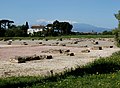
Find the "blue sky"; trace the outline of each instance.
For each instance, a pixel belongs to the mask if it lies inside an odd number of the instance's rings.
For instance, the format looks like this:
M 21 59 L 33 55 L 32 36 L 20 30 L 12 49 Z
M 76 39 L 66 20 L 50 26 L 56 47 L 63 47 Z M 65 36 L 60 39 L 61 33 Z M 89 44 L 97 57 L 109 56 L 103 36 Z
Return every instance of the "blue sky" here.
M 26 20 L 27 21 L 31 24 L 38 24 L 42 21 L 52 21 L 57 20 L 64 21 L 68 20 L 72 22 L 85 23 L 94 25 L 100 27 L 114 28 L 116 27 L 118 23 L 114 16 L 114 14 L 118 12 L 119 9 L 120 11 L 120 0 L 0 0 L 0 9 L 1 7 L 0 14 L 0 19 L 10 19 L 14 21 L 15 21 L 16 24 L 24 24 Z

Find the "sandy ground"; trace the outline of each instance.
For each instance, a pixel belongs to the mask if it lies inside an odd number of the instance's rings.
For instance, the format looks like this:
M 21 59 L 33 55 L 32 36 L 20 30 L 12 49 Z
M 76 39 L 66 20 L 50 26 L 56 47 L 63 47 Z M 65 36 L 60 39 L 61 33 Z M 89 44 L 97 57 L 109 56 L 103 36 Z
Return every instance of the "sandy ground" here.
M 76 67 L 78 65 L 83 65 L 87 64 L 87 63 L 99 58 L 100 57 L 105 57 L 109 56 L 114 52 L 119 51 L 120 49 L 115 46 L 114 44 L 114 40 L 112 39 L 68 39 L 64 39 L 63 41 L 53 40 L 43 41 L 45 40 L 33 40 L 35 41 L 27 40 L 18 41 L 20 40 L 12 41 L 12 45 L 8 45 L 6 41 L 0 41 L 0 77 L 20 76 L 33 76 L 44 75 L 48 75 L 52 74 L 50 72 L 52 69 L 54 73 L 62 72 L 64 70 L 72 67 Z M 46 59 L 42 60 L 28 61 L 25 63 L 16 63 L 10 62 L 10 58 L 14 58 L 16 56 L 30 56 L 32 55 L 52 55 L 53 57 L 53 59 Z M 74 52 L 75 56 L 68 56 L 64 54 L 55 53 L 42 53 L 42 51 L 48 51 L 51 49 L 55 50 L 62 49 L 60 50 L 69 49 L 73 54 Z M 101 46 L 102 48 L 102 50 L 93 50 L 91 49 L 95 46 Z M 88 53 L 82 53 L 81 51 L 86 49 L 88 49 L 91 51 Z M 91 42 L 96 41 L 99 43 L 96 45 L 95 45 Z M 23 42 L 25 42 L 29 45 L 23 45 Z M 109 46 L 113 46 L 113 48 L 109 48 Z M 77 44 L 73 43 L 77 41 Z M 42 42 L 42 44 L 38 44 L 41 42 Z M 64 44 L 67 46 L 62 46 Z M 55 44 L 58 43 L 60 44 Z

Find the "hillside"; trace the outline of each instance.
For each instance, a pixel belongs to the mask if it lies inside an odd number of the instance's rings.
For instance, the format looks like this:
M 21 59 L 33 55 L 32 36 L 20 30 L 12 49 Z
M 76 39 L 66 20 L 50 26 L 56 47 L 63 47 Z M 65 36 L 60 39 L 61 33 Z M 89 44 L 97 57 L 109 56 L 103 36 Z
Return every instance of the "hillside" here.
M 93 32 L 91 31 L 98 32 L 102 32 L 106 30 L 111 30 L 111 29 L 99 27 L 94 26 L 89 24 L 81 23 L 74 23 L 73 26 L 73 31 L 82 32 Z

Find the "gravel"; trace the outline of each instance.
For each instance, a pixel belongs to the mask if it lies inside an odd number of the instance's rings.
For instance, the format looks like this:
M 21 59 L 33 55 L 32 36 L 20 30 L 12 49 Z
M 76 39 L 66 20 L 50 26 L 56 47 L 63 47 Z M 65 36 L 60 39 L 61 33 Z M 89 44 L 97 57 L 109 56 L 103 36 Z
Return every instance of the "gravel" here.
M 115 46 L 113 41 L 115 40 L 111 39 L 70 39 L 68 40 L 59 41 L 55 40 L 50 40 L 46 41 L 42 40 L 36 40 L 32 41 L 28 40 L 24 40 L 18 41 L 19 40 L 12 41 L 12 43 L 11 45 L 7 45 L 7 43 L 3 41 L 0 41 L 0 77 L 4 77 L 19 76 L 37 76 L 50 75 L 52 69 L 53 73 L 58 73 L 63 71 L 72 67 L 76 67 L 78 65 L 84 65 L 88 63 L 89 62 L 91 62 L 96 59 L 99 59 L 99 57 L 106 57 L 112 55 L 112 53 L 120 50 L 120 49 Z M 46 59 L 42 60 L 28 61 L 25 63 L 16 63 L 10 62 L 10 58 L 14 58 L 16 56 L 30 56 L 33 55 L 52 55 L 53 59 Z M 69 49 L 71 53 L 73 53 L 76 55 L 72 56 L 68 56 L 64 54 L 56 53 L 42 53 L 42 51 L 50 50 L 51 49 Z M 100 46 L 104 48 L 101 50 L 92 50 L 92 48 L 97 45 L 95 45 L 91 42 L 94 40 L 94 41 L 98 41 L 98 45 L 96 46 Z M 58 43 L 61 44 L 63 43 L 67 45 L 65 46 L 55 45 L 51 45 L 56 42 L 60 42 Z M 83 53 L 80 51 L 88 49 L 91 51 L 87 53 Z M 29 44 L 27 45 L 21 45 L 21 42 L 26 42 Z M 105 48 L 105 46 L 113 46 L 113 48 Z M 71 42 L 75 42 L 76 41 L 79 43 L 75 44 Z M 42 44 L 39 44 L 39 42 L 42 42 Z M 87 47 L 81 47 L 84 46 L 87 45 Z

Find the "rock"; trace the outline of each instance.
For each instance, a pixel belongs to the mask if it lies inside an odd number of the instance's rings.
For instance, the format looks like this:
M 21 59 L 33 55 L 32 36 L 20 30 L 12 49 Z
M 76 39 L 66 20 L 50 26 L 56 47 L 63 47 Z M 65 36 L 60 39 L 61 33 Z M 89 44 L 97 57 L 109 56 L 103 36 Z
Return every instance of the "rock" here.
M 57 46 L 59 43 L 60 42 L 56 42 Z
M 113 48 L 113 46 L 104 46 L 104 48 Z
M 15 58 L 10 59 L 11 62 L 16 63 L 25 63 L 26 61 L 24 57 L 16 56 L 15 57 Z
M 99 44 L 97 40 L 97 42 L 95 41 L 91 42 L 95 45 L 98 45 Z
M 29 45 L 25 42 L 23 42 L 23 45 Z
M 78 44 L 78 41 L 74 41 L 76 42 L 73 42 L 73 44 Z
M 102 47 L 99 47 L 99 50 L 102 50 Z
M 52 55 L 49 55 L 45 58 L 48 59 L 52 59 L 53 58 Z
M 13 44 L 12 43 L 12 40 L 10 40 L 6 43 L 9 45 Z
M 11 58 L 10 61 L 10 62 L 19 63 L 25 63 L 27 61 L 39 60 L 46 59 L 53 59 L 52 55 L 44 55 L 36 56 L 38 55 L 34 55 L 32 56 L 25 56 L 23 57 L 19 56 L 15 56 L 15 58 Z
M 67 56 L 75 56 L 74 53 L 68 53 Z
M 39 44 L 42 44 L 42 42 L 39 42 Z
M 91 49 L 94 50 L 102 50 L 102 47 L 100 46 L 95 46 Z
M 25 63 L 26 61 L 27 60 L 23 57 L 18 57 L 18 63 Z
M 45 39 L 45 41 L 48 41 L 48 39 Z
M 39 57 L 41 60 L 46 59 L 46 55 L 40 55 Z
M 91 51 L 88 49 L 80 51 L 83 53 L 89 53 Z
M 58 40 L 62 41 L 64 39 L 61 38 Z
M 95 42 L 96 45 L 100 43 L 96 42 Z
M 31 40 L 34 41 L 34 39 Z
M 110 48 L 113 48 L 113 46 L 110 46 Z
M 61 38 L 59 38 L 55 40 L 59 41 L 62 41 L 64 39 Z
M 41 53 L 50 53 L 50 51 L 48 50 L 44 50 L 46 51 L 41 51 Z
M 66 46 L 66 44 L 62 44 L 62 46 Z
M 25 56 L 25 60 L 27 61 L 31 61 L 32 60 L 32 56 Z
M 63 53 L 61 49 L 59 51 L 61 55 Z
M 70 52 L 69 48 L 68 50 L 64 50 L 64 52 Z
M 32 60 L 40 60 L 40 57 L 35 55 L 32 57 Z
M 85 48 L 89 46 L 85 45 L 83 46 L 78 46 L 81 48 Z
M 43 51 L 40 53 L 54 53 L 55 54 L 56 53 L 61 54 L 65 54 L 65 55 L 69 53 L 71 51 L 68 49 L 51 49 Z

